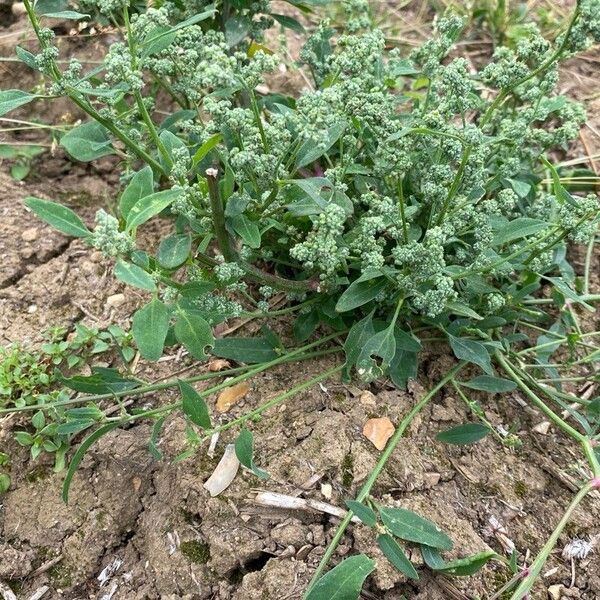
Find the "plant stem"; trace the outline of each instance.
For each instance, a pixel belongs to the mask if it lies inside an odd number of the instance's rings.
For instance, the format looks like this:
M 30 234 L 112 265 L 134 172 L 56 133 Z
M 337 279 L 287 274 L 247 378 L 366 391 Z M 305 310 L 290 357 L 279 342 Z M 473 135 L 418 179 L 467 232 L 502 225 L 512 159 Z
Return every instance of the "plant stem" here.
M 223 203 L 220 196 L 217 175 L 218 173 L 216 169 L 207 169 L 206 173 L 212 214 L 212 219 L 219 248 L 221 253 L 227 262 L 233 262 L 237 260 L 237 253 L 234 251 L 231 239 L 225 225 L 225 216 Z
M 363 502 L 368 496 L 373 486 L 381 473 L 407 428 L 415 417 L 426 405 L 447 383 L 451 381 L 466 363 L 460 362 L 447 373 L 408 413 L 405 418 L 401 421 L 367 480 L 356 497 L 356 501 Z M 353 514 L 350 510 L 340 524 L 335 534 L 317 568 L 308 586 L 306 594 L 310 591 L 321 576 L 344 534 L 347 527 L 350 524 Z
M 151 384 L 128 390 L 91 395 L 82 396 L 52 403 L 33 405 L 22 407 L 0 409 L 0 415 L 24 412 L 53 409 L 73 405 L 99 401 L 109 399 L 117 399 L 128 396 L 134 396 L 163 390 L 178 386 L 179 381 L 190 383 L 208 380 L 215 378 L 224 377 L 244 372 L 255 368 L 247 365 L 213 373 L 205 373 L 180 380 L 174 379 L 159 383 Z M 306 360 L 325 355 L 340 352 L 338 348 L 299 354 L 294 351 L 283 356 L 279 364 Z M 318 341 L 322 343 L 340 334 L 336 334 Z M 303 346 L 305 350 L 315 345 Z
M 526 597 L 533 586 L 543 567 L 547 559 L 555 547 L 559 537 L 570 519 L 574 511 L 585 497 L 594 487 L 592 482 L 587 482 L 575 496 L 548 540 L 530 567 L 528 573 L 511 597 L 511 600 L 521 600 Z
M 249 420 L 253 420 L 264 412 L 300 392 L 328 378 L 343 369 L 345 365 L 344 363 L 323 372 L 283 393 L 278 395 L 251 411 L 222 425 L 213 428 L 205 432 L 204 439 L 208 439 L 213 433 L 221 432 L 242 424 Z
M 253 367 L 246 372 L 214 386 L 199 392 L 199 396 L 203 398 L 229 387 L 246 380 L 255 375 L 284 363 L 289 362 L 292 357 L 297 357 L 306 351 L 320 345 L 337 337 L 346 332 L 336 332 L 302 347 L 296 349 L 280 357 Z M 168 413 L 180 407 L 183 402 L 179 401 L 178 402 L 167 404 L 160 407 L 143 412 L 131 415 L 124 419 L 120 418 L 114 418 L 123 422 L 128 422 L 142 418 Z M 328 353 L 338 352 L 342 349 L 336 348 Z M 177 381 L 174 381 L 171 386 L 179 385 Z
M 525 383 L 516 371 L 499 351 L 495 351 L 495 356 L 496 360 L 519 387 L 548 418 L 558 427 L 582 444 L 586 437 L 567 423 L 544 403 Z

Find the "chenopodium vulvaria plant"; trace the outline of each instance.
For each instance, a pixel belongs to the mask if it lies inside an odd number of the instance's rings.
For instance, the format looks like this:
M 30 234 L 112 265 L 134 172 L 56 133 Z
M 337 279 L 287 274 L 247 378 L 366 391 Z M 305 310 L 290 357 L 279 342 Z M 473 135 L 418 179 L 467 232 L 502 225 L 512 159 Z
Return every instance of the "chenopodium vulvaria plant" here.
M 126 6 L 104 6 L 121 13 L 125 22 L 124 41 L 112 44 L 101 69 L 85 75 L 76 60 L 61 72 L 51 29 L 41 27 L 33 9 L 29 11 L 42 48 L 36 57 L 18 48 L 22 60 L 51 79 L 46 95 L 68 95 L 94 119 L 71 130 L 60 142 L 74 158 L 87 161 L 116 153 L 122 158 L 124 187 L 116 216 L 100 210 L 92 232 L 64 208 L 31 199 L 29 206 L 48 220 L 55 214 L 67 233 L 79 235 L 116 260 L 116 276 L 153 293 L 155 298 L 135 315 L 133 333 L 144 357 L 159 358 L 172 322 L 176 337 L 198 359 L 214 344 L 210 327 L 247 311 L 247 305 L 268 315 L 269 298 L 281 290 L 292 301 L 303 301 L 296 334 L 306 340 L 320 322 L 341 329 L 352 327 L 347 344 L 347 365 L 366 381 L 388 374 L 400 382 L 406 378 L 407 358 L 420 344 L 406 329 L 412 322 L 444 330 L 458 353 L 477 350 L 480 366 L 489 371 L 489 354 L 478 346 L 463 348 L 458 336 L 471 325 L 508 322 L 515 299 L 557 270 L 556 253 L 567 239 L 585 243 L 596 231 L 597 197 L 574 197 L 564 190 L 555 171 L 542 160 L 548 151 L 566 148 L 585 119 L 583 107 L 553 92 L 558 80 L 557 63 L 600 37 L 598 0 L 585 0 L 578 5 L 568 30 L 552 44 L 540 36 L 534 25 L 515 48 L 498 48 L 488 65 L 476 72 L 465 59 L 448 57 L 461 31 L 462 20 L 450 14 L 437 20 L 433 37 L 405 58 L 394 50 L 385 55 L 383 33 L 376 31 L 338 37 L 333 50 L 333 30 L 323 23 L 301 52 L 301 60 L 314 74 L 315 88 L 292 98 L 262 91 L 263 75 L 278 68 L 278 57 L 256 42 L 234 52 L 221 32 L 202 28 L 207 12 L 174 22 L 185 16 L 170 2 L 129 18 Z M 174 233 L 161 241 L 156 257 L 135 248 L 137 228 L 159 213 L 173 217 Z M 3 112 L 36 98 L 26 92 L 4 91 Z M 159 124 L 152 116 L 162 94 L 179 107 Z M 547 171 L 556 176 L 553 190 L 538 184 Z
M 152 299 L 135 313 L 131 330 L 143 358 L 157 360 L 167 344 L 180 343 L 198 360 L 212 354 L 261 365 L 245 371 L 237 380 L 289 359 L 311 356 L 316 345 L 346 334 L 344 371 L 366 382 L 389 376 L 399 387 L 415 376 L 421 331 L 439 331 L 460 361 L 418 407 L 469 362 L 485 371 L 469 387 L 495 393 L 533 384 L 504 358 L 528 337 L 502 328 L 520 322 L 536 327 L 548 319 L 534 295 L 543 285 L 552 289 L 552 303 L 589 306 L 593 296 L 582 292 L 566 257 L 566 243 L 592 241 L 598 225 L 598 198 L 569 193 L 546 156 L 568 148 L 586 117 L 583 107 L 556 93 L 558 62 L 600 40 L 600 0 L 578 1 L 567 30 L 551 43 L 531 24 L 514 47 L 498 47 L 489 63 L 478 71 L 454 51 L 463 23 L 451 13 L 437 19 L 432 37 L 408 55 L 386 50 L 382 32 L 374 30 L 338 36 L 324 21 L 301 51 L 300 63 L 311 72 L 315 86 L 294 97 L 270 92 L 263 82 L 280 62 L 264 44 L 253 42 L 234 48 L 223 33 L 202 26 L 207 13 L 186 15 L 169 3 L 131 16 L 125 5 L 111 6 L 123 18 L 123 40 L 110 47 L 102 68 L 84 74 L 77 61 L 61 71 L 51 29 L 42 27 L 33 7 L 24 1 L 42 49 L 36 56 L 18 48 L 19 57 L 50 80 L 44 96 L 68 95 L 91 119 L 62 136 L 61 144 L 74 159 L 88 161 L 112 154 L 120 157 L 124 181 L 115 215 L 100 209 L 92 231 L 68 208 L 32 197 L 26 203 L 36 214 L 69 235 L 80 236 L 115 260 L 116 278 L 152 293 Z M 213 327 L 234 316 L 265 317 L 298 312 L 293 329 L 296 340 L 304 344 L 321 325 L 334 333 L 288 352 L 268 328 L 258 340 L 214 339 Z M 464 565 L 444 566 L 432 548 L 447 549 L 449 544 L 415 516 L 379 511 L 387 532 L 380 545 L 412 574 L 389 533 L 424 544 L 430 567 L 456 575 L 470 570 Z M 100 435 L 122 423 L 147 416 L 157 417 L 154 437 L 169 410 L 182 407 L 189 419 L 210 434 L 256 418 L 277 399 L 227 424 L 212 427 L 205 405 L 190 386 L 181 382 L 182 403 L 89 423 L 105 423 L 85 441 L 83 451 Z M 158 215 L 172 219 L 173 230 L 152 254 L 136 247 L 137 230 Z M 378 521 L 368 504 L 371 487 L 389 456 L 388 451 L 350 508 L 371 526 Z M 235 444 L 241 462 L 263 477 L 252 461 L 252 436 L 245 428 Z M 34 94 L 13 90 L 0 94 L 2 113 L 36 99 Z M 591 429 L 579 437 L 596 477 L 600 476 Z M 431 534 L 423 540 L 402 537 L 402 516 Z M 124 391 L 112 373 L 108 393 L 93 397 L 94 401 Z M 160 122 L 156 117 L 158 105 L 176 108 Z M 514 381 L 496 378 L 493 361 Z M 288 299 L 288 307 L 277 310 L 274 300 Z M 406 424 L 402 424 L 391 444 L 396 444 Z M 352 18 L 353 30 L 366 24 Z

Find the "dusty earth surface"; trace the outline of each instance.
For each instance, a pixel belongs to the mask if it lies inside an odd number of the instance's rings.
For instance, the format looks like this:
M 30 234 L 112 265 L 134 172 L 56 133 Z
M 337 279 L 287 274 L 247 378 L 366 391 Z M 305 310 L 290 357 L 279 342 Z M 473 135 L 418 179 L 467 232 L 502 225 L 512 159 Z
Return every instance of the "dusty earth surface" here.
M 74 479 L 68 506 L 59 498 L 64 473 L 54 473 L 49 455 L 31 462 L 27 450 L 14 442 L 12 432 L 28 423 L 18 416 L 0 420 L 0 449 L 10 454 L 12 486 L 0 500 L 0 584 L 9 585 L 21 600 L 47 586 L 44 598 L 274 600 L 299 599 L 336 528 L 338 520 L 319 512 L 270 510 L 252 503 L 256 488 L 324 501 L 343 508 L 343 501 L 354 496 L 378 459 L 379 453 L 361 432 L 367 418 L 387 416 L 396 424 L 453 363 L 444 347 L 431 346 L 421 364 L 418 379 L 404 393 L 382 383 L 363 390 L 334 379 L 290 399 L 252 426 L 256 443 L 256 461 L 272 475 L 266 483 L 242 471 L 224 493 L 212 499 L 203 486 L 233 435 L 222 434 L 212 458 L 204 446 L 190 459 L 174 464 L 170 460 L 183 449 L 185 420 L 175 414 L 166 421 L 158 444 L 165 458 L 156 462 L 148 452 L 149 424 L 139 423 L 106 435 L 89 451 Z M 472 447 L 449 447 L 434 440 L 437 432 L 468 420 L 466 405 L 446 389 L 415 419 L 373 491 L 382 504 L 408 507 L 437 522 L 455 541 L 454 557 L 489 549 L 505 552 L 489 521 L 496 518 L 521 554 L 536 555 L 572 497 L 581 457 L 577 448 L 551 427 L 545 434 L 532 432 L 543 419 L 533 410 L 523 406 L 518 394 L 479 398 L 491 423 L 514 429 L 523 443 L 519 449 L 504 448 L 492 435 Z M 72 326 L 77 321 L 101 327 L 113 322 L 127 327 L 132 313 L 145 296 L 114 281 L 109 261 L 79 241 L 71 241 L 30 217 L 20 201 L 30 195 L 60 200 L 73 207 L 90 223 L 97 207 L 113 204 L 119 179 L 110 159 L 93 166 L 71 164 L 59 151 L 39 157 L 26 183 L 13 182 L 0 165 L 0 343 L 39 343 L 42 331 L 52 325 Z M 383 558 L 369 529 L 351 525 L 335 559 L 360 551 L 376 558 L 379 570 L 366 583 L 363 598 L 382 600 L 490 599 L 511 575 L 495 562 L 474 577 L 460 580 L 434 576 L 421 568 L 419 582 L 409 582 Z M 558 598 L 600 598 L 600 551 L 572 565 L 559 554 L 570 539 L 600 536 L 600 495 L 590 496 L 574 516 L 547 565 L 532 597 L 543 600 L 551 587 L 561 586 Z M 340 358 L 333 357 L 292 367 L 282 367 L 252 379 L 250 392 L 227 416 L 235 416 L 333 365 Z M 598 147 L 596 108 L 598 55 L 567 65 L 564 88 L 588 102 L 593 114 L 575 156 L 590 154 Z M 190 376 L 203 367 L 174 352 L 158 366 L 139 362 L 136 374 L 152 382 L 185 368 Z M 23 32 L 24 21 L 12 18 L 0 3 L 0 33 Z M 174 393 L 163 392 L 139 398 L 138 405 L 157 406 L 175 399 Z M 21 87 L 35 83 L 14 66 L 0 66 Z M 64 106 L 48 116 L 69 120 Z M 8 48 L 20 34 L 3 41 L 2 55 L 8 55 Z M 148 230 L 149 241 L 158 237 L 160 222 Z M 421 565 L 420 555 L 415 551 L 411 558 Z

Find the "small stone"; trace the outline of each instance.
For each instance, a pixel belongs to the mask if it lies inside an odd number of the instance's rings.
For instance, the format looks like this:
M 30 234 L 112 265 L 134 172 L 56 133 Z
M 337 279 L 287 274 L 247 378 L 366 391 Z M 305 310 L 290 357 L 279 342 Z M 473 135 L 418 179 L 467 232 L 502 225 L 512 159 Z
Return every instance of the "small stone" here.
M 24 3 L 20 2 L 15 2 L 12 6 L 11 8 L 12 12 L 15 17 L 19 17 L 25 15 L 26 13 L 26 9 Z
M 363 392 L 360 396 L 359 401 L 363 406 L 370 407 L 375 407 L 377 402 L 376 396 L 371 392 L 367 390 Z
M 124 303 L 125 299 L 125 295 L 121 293 L 117 293 L 112 295 L 107 298 L 106 302 L 107 306 L 115 307 L 119 306 Z
M 324 497 L 328 500 L 332 499 L 332 494 L 333 490 L 332 485 L 328 483 L 323 483 L 325 484 L 321 484 L 321 492 Z
M 312 548 L 311 544 L 307 544 L 303 546 L 297 551 L 295 558 L 300 561 L 305 560 Z
M 36 227 L 32 227 L 23 231 L 22 235 L 21 236 L 23 241 L 27 242 L 31 242 L 35 241 L 38 237 L 38 228 Z
M 30 314 L 36 313 L 38 309 L 37 305 L 33 304 L 29 306 L 28 305 L 27 312 Z
M 542 435 L 547 435 L 549 431 L 551 424 L 549 421 L 543 421 L 533 427 L 533 431 Z

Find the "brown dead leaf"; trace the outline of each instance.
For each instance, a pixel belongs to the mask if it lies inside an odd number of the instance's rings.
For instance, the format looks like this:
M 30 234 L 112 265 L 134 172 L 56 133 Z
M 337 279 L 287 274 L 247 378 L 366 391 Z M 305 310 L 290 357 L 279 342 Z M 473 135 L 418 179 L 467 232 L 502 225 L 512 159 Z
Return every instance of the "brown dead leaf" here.
M 387 442 L 393 434 L 395 430 L 394 426 L 388 417 L 386 417 L 369 419 L 365 424 L 363 430 L 363 435 L 372 442 L 377 449 L 381 451 L 385 448 Z
M 231 365 L 227 360 L 223 359 L 213 359 L 208 364 L 208 370 L 211 372 L 217 372 L 229 368 Z
M 216 407 L 217 412 L 224 413 L 228 411 L 247 394 L 250 389 L 250 387 L 247 382 L 241 382 L 222 391 L 217 400 Z

